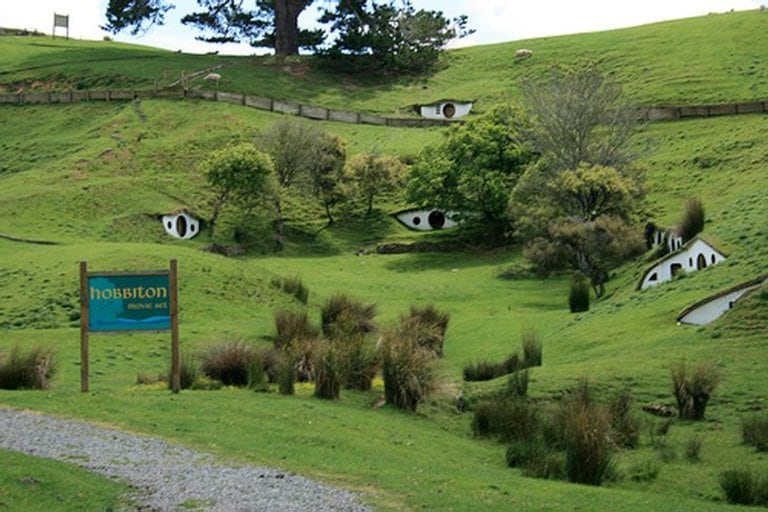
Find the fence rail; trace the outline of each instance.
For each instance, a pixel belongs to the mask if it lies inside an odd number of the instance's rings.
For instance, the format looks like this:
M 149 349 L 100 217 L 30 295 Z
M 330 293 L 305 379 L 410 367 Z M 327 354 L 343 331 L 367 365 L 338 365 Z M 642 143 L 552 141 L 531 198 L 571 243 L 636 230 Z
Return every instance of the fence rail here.
M 402 118 L 384 117 L 362 112 L 338 110 L 236 93 L 213 91 L 185 91 L 181 89 L 147 90 L 109 90 L 82 90 L 58 92 L 36 92 L 9 94 L 0 94 L 0 105 L 21 105 L 74 103 L 86 101 L 131 101 L 138 98 L 192 98 L 229 103 L 273 112 L 282 113 L 313 119 L 356 124 L 366 124 L 382 126 L 419 128 L 450 125 L 461 121 L 437 120 L 418 118 Z M 639 118 L 651 122 L 768 112 L 768 101 L 757 101 L 741 103 L 692 106 L 658 106 L 640 107 L 636 109 Z

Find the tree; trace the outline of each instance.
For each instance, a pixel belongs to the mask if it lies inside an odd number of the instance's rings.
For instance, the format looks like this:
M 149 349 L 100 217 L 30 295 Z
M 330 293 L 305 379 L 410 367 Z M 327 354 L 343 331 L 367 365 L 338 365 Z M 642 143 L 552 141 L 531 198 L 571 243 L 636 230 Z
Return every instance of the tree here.
M 621 87 L 591 64 L 574 68 L 555 68 L 544 78 L 526 80 L 522 86 L 529 120 L 522 130 L 526 138 L 541 157 L 527 169 L 511 194 L 509 213 L 514 220 L 516 236 L 527 243 L 525 254 L 542 273 L 571 268 L 589 279 L 597 296 L 601 297 L 611 269 L 643 250 L 642 239 L 633 222 L 645 195 L 643 169 L 634 164 L 638 156 L 634 137 L 639 127 L 633 112 L 625 107 Z
M 298 26 L 298 15 L 315 1 L 313 0 L 254 0 L 254 10 L 243 9 L 243 0 L 198 0 L 198 5 L 205 10 L 184 15 L 182 23 L 191 25 L 208 34 L 197 38 L 208 42 L 221 43 L 246 41 L 253 46 L 274 48 L 276 55 L 282 56 L 297 55 L 300 47 L 313 48 L 321 43 L 323 38 L 323 30 L 300 30 Z M 107 23 L 103 28 L 113 33 L 128 29 L 134 35 L 154 24 L 162 24 L 166 12 L 174 7 L 165 0 L 109 0 L 106 12 Z
M 361 153 L 353 157 L 347 162 L 345 171 L 352 183 L 355 193 L 363 198 L 367 206 L 367 214 L 372 213 L 374 197 L 393 188 L 403 175 L 405 168 L 404 164 L 394 157 L 384 155 L 378 156 L 366 153 Z
M 309 169 L 309 181 L 312 191 L 321 202 L 325 210 L 329 225 L 335 222 L 332 215 L 331 208 L 346 198 L 345 189 L 345 179 L 343 171 L 346 157 L 346 152 L 342 140 L 334 136 L 322 133 L 320 143 L 316 148 L 315 163 Z
M 530 140 L 537 152 L 545 156 L 556 170 L 575 169 L 583 162 L 621 169 L 641 156 L 635 149 L 633 138 L 641 126 L 634 111 L 626 105 L 621 86 L 601 72 L 595 64 L 580 64 L 575 67 L 553 67 L 546 76 L 526 79 L 520 84 L 530 123 L 526 136 Z
M 510 107 L 501 107 L 462 125 L 452 127 L 442 145 L 429 147 L 420 154 L 407 178 L 406 195 L 408 200 L 422 207 L 438 207 L 445 210 L 451 210 L 475 217 L 482 223 L 484 233 L 498 238 L 508 230 L 507 205 L 510 194 L 524 168 L 534 157 L 529 145 L 524 142 L 521 135 L 518 112 Z
M 197 37 L 204 41 L 217 43 L 238 42 L 244 41 L 255 47 L 273 47 L 276 55 L 282 56 L 297 55 L 301 47 L 314 48 L 322 42 L 324 34 L 322 30 L 301 30 L 298 26 L 298 16 L 315 0 L 254 0 L 254 10 L 243 9 L 242 1 L 226 0 L 198 0 L 198 5 L 205 10 L 186 15 L 182 19 L 182 23 L 192 25 L 204 32 L 209 32 L 210 35 Z
M 416 10 L 409 0 L 402 0 L 399 7 L 394 0 L 384 3 L 370 2 L 363 0 L 341 0 L 334 9 L 326 9 L 319 21 L 330 24 L 330 33 L 335 36 L 333 45 L 321 53 L 346 65 L 353 63 L 356 68 L 362 64 L 372 69 L 422 71 L 432 66 L 447 43 L 457 37 L 462 37 L 473 32 L 467 29 L 467 16 L 461 16 L 449 21 L 440 11 Z
M 323 132 L 309 121 L 293 118 L 286 118 L 274 122 L 264 134 L 259 139 L 258 143 L 272 158 L 277 178 L 280 184 L 286 187 L 290 186 L 298 179 L 304 178 L 309 175 L 310 169 L 316 162 L 316 156 L 322 141 Z
M 114 33 L 117 33 L 123 30 L 130 28 L 131 35 L 135 35 L 141 32 L 148 30 L 153 24 L 162 25 L 164 22 L 164 14 L 174 6 L 165 3 L 164 0 L 110 0 L 107 6 L 105 15 L 107 22 L 101 29 Z
M 259 151 L 250 144 L 242 144 L 215 151 L 202 165 L 202 169 L 215 195 L 213 201 L 213 211 L 210 222 L 212 236 L 219 216 L 224 205 L 229 204 L 236 205 L 248 212 L 264 203 L 265 198 L 271 199 L 270 204 L 274 203 L 276 195 L 275 188 L 272 183 L 273 177 L 273 167 L 269 156 Z

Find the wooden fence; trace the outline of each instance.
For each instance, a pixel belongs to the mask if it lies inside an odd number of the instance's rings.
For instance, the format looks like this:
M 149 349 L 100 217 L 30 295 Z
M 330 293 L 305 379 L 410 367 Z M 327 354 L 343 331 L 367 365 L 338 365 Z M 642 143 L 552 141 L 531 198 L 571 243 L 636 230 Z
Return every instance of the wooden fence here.
M 262 110 L 299 116 L 311 119 L 358 124 L 366 124 L 383 126 L 419 128 L 437 126 L 444 126 L 462 121 L 435 120 L 419 118 L 395 118 L 378 116 L 366 113 L 331 109 L 235 93 L 212 91 L 185 91 L 181 89 L 167 89 L 165 90 L 101 90 L 97 91 L 83 90 L 60 92 L 38 92 L 7 94 L 0 94 L 0 105 L 56 104 L 89 101 L 131 101 L 137 98 L 194 98 L 235 104 Z M 638 118 L 651 122 L 768 112 L 768 101 L 694 106 L 654 106 L 637 108 Z

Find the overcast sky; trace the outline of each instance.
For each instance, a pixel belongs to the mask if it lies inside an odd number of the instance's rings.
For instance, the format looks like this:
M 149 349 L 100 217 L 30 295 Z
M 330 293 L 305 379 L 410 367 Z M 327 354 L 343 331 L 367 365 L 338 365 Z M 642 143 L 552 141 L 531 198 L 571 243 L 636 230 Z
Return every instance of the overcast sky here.
M 651 22 L 703 15 L 713 12 L 756 9 L 768 0 L 637 0 L 633 1 L 605 0 L 412 0 L 416 8 L 441 10 L 449 17 L 467 13 L 470 27 L 476 30 L 475 34 L 459 42 L 460 46 L 505 42 L 543 36 L 587 32 L 645 24 Z M 50 35 L 52 29 L 54 13 L 70 15 L 70 37 L 81 39 L 101 39 L 105 34 L 98 26 L 103 24 L 107 0 L 0 0 L 0 27 L 35 29 Z M 116 40 L 196 53 L 218 50 L 223 54 L 253 54 L 256 50 L 246 45 L 213 45 L 195 41 L 196 30 L 180 25 L 179 19 L 184 15 L 197 9 L 195 0 L 169 0 L 177 7 L 167 14 L 165 26 L 155 26 L 141 37 L 133 37 L 126 33 L 113 36 Z M 310 25 L 317 16 L 316 11 L 307 11 L 301 17 L 302 26 Z M 63 29 L 57 29 L 58 34 L 64 34 Z

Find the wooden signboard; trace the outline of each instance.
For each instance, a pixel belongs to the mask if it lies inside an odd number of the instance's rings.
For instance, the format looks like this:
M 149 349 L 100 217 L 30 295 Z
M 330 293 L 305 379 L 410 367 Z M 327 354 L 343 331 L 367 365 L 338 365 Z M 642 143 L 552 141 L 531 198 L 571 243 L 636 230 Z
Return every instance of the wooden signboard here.
M 66 37 L 68 40 L 69 30 L 69 15 L 54 14 L 54 22 L 53 27 L 52 36 L 55 37 L 56 27 L 66 28 Z
M 85 261 L 80 262 L 81 342 L 81 392 L 89 391 L 89 372 L 88 347 L 90 334 L 154 333 L 171 331 L 172 341 L 171 381 L 173 393 L 177 393 L 180 388 L 180 379 L 177 274 L 177 261 L 172 259 L 168 270 L 137 272 L 89 272 Z

